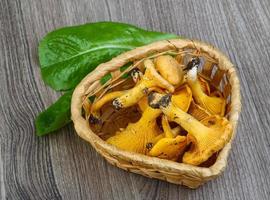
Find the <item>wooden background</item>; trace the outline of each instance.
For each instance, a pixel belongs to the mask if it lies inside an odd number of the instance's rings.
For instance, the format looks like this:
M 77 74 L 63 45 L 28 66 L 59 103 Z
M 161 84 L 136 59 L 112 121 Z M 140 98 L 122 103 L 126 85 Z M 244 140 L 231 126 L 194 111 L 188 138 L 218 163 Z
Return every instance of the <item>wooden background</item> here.
M 0 0 L 0 132 L 1 146 L 0 169 L 0 178 L 1 184 L 0 195 L 2 199 L 156 199 L 269 199 L 270 193 L 270 86 L 270 0 L 233 0 L 229 1 L 188 0 L 184 1 L 176 0 L 43 0 Z M 59 94 L 46 87 L 41 79 L 37 55 L 37 48 L 39 40 L 47 33 L 56 28 L 64 26 L 104 20 L 120 21 L 134 24 L 148 29 L 176 33 L 180 35 L 205 41 L 215 45 L 228 55 L 237 68 L 242 87 L 243 108 L 237 136 L 234 142 L 234 146 L 228 160 L 228 166 L 223 175 L 217 179 L 208 183 L 196 190 L 191 190 L 183 187 L 125 172 L 110 165 L 102 158 L 85 142 L 76 135 L 71 125 L 52 135 L 39 138 L 34 135 L 35 130 L 33 122 L 36 115 L 56 100 Z

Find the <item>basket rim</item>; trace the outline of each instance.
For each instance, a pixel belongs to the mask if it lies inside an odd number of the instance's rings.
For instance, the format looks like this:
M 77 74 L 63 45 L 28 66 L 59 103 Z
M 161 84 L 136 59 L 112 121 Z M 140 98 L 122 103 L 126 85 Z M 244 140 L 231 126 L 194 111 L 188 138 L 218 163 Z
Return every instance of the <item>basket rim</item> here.
M 75 89 L 72 96 L 71 109 L 71 117 L 74 123 L 75 130 L 79 136 L 90 143 L 98 152 L 104 156 L 104 151 L 110 154 L 132 163 L 137 163 L 138 167 L 142 163 L 156 170 L 160 170 L 183 174 L 184 173 L 193 174 L 194 176 L 201 177 L 205 179 L 210 178 L 219 174 L 223 171 L 227 163 L 227 158 L 231 148 L 231 144 L 235 135 L 238 121 L 241 109 L 240 85 L 235 68 L 228 58 L 216 48 L 211 45 L 205 43 L 197 40 L 183 39 L 172 39 L 170 40 L 165 40 L 152 43 L 132 50 L 119 55 L 108 62 L 100 64 L 96 69 L 85 77 Z M 138 59 L 144 57 L 148 54 L 156 51 L 160 52 L 172 49 L 176 49 L 187 48 L 196 48 L 207 53 L 218 61 L 220 69 L 227 70 L 228 80 L 231 86 L 231 109 L 229 119 L 233 128 L 233 135 L 230 140 L 220 152 L 215 163 L 208 168 L 195 166 L 191 165 L 158 158 L 132 152 L 125 151 L 109 144 L 96 135 L 90 128 L 90 127 L 86 120 L 81 116 L 82 98 L 85 93 L 90 91 L 95 88 L 99 79 L 108 73 L 117 69 L 125 64 L 134 58 Z

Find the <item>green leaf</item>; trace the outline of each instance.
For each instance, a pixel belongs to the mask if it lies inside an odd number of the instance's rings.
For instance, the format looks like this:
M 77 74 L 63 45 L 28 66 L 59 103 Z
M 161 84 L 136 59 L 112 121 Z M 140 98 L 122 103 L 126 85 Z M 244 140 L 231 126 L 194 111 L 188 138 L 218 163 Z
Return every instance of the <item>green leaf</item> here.
M 95 95 L 88 97 L 89 101 L 92 103 L 93 103 L 96 97 Z
M 41 69 L 42 77 L 46 84 L 56 90 L 67 90 L 75 88 L 78 83 L 90 72 L 96 68 L 96 66 L 113 58 L 121 53 L 132 49 L 136 47 L 151 43 L 155 41 L 179 37 L 173 34 L 169 34 L 144 30 L 134 26 L 126 24 L 113 22 L 99 22 L 97 23 L 91 23 L 83 25 L 63 28 L 54 31 L 46 35 L 40 43 L 39 46 L 39 58 Z
M 120 72 L 122 72 L 132 65 L 132 62 L 130 62 L 124 65 L 125 66 L 120 67 Z M 123 79 L 125 79 L 129 77 L 130 76 L 129 73 L 125 73 L 120 77 Z
M 102 85 L 106 83 L 106 82 L 112 78 L 112 77 L 111 73 L 109 73 L 105 75 L 100 79 L 100 84 Z
M 122 79 L 126 79 L 130 77 L 131 76 L 127 73 L 123 74 L 121 77 Z
M 71 115 L 70 111 L 71 101 L 73 91 L 68 91 L 62 96 L 53 104 L 48 108 L 44 111 L 38 115 L 35 121 L 36 131 L 37 136 L 42 136 L 59 129 L 64 126 L 70 122 L 71 122 Z
M 132 62 L 128 62 L 128 63 L 124 65 L 121 67 L 120 68 L 120 72 L 123 72 L 124 71 L 133 64 Z

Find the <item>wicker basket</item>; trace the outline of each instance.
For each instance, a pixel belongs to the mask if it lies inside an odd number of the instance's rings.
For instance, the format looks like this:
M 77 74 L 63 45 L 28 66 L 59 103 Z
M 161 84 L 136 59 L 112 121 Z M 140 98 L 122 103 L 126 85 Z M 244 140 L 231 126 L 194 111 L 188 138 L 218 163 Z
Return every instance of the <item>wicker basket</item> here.
M 173 183 L 187 186 L 191 188 L 195 188 L 207 181 L 217 177 L 225 168 L 227 161 L 228 154 L 231 148 L 232 138 L 228 144 L 220 151 L 214 164 L 209 167 L 199 167 L 148 156 L 121 150 L 113 146 L 108 144 L 90 129 L 89 122 L 82 115 L 82 103 L 86 96 L 101 86 L 100 79 L 106 74 L 111 73 L 112 77 L 119 76 L 120 71 L 120 67 L 130 62 L 136 62 L 152 55 L 170 51 L 177 52 L 187 52 L 196 51 L 199 56 L 210 58 L 211 62 L 205 62 L 202 66 L 200 73 L 211 82 L 211 85 L 219 89 L 227 100 L 226 111 L 226 115 L 233 127 L 233 136 L 235 135 L 238 120 L 241 108 L 239 81 L 233 64 L 218 50 L 212 46 L 198 41 L 183 39 L 175 39 L 173 40 L 161 41 L 137 48 L 128 52 L 121 54 L 110 61 L 99 65 L 96 70 L 86 76 L 77 87 L 73 93 L 71 110 L 72 112 L 72 118 L 76 131 L 80 137 L 87 141 L 110 163 L 125 170 L 149 177 L 167 181 Z

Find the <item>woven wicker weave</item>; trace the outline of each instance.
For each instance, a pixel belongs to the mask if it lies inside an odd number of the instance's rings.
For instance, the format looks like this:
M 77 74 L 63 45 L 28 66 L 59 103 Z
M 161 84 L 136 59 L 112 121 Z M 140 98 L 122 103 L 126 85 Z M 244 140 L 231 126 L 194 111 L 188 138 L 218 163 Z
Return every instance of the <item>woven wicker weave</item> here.
M 241 108 L 239 81 L 235 70 L 232 63 L 218 50 L 212 46 L 198 41 L 183 39 L 176 39 L 171 40 L 161 41 L 137 48 L 128 52 L 121 54 L 110 61 L 99 65 L 96 70 L 86 76 L 76 88 L 73 94 L 71 112 L 72 110 L 72 118 L 76 131 L 80 137 L 87 141 L 110 163 L 125 170 L 149 177 L 163 180 L 177 184 L 185 185 L 191 188 L 195 188 L 207 181 L 216 177 L 223 171 L 226 165 L 228 154 L 231 148 L 232 138 L 228 144 L 220 151 L 214 164 L 209 167 L 199 167 L 157 158 L 121 150 L 113 146 L 108 144 L 91 130 L 89 123 L 82 115 L 82 103 L 85 96 L 100 87 L 100 79 L 109 72 L 113 77 L 119 75 L 119 68 L 127 63 L 137 61 L 153 54 L 170 50 L 177 51 L 195 50 L 201 54 L 210 57 L 217 62 L 216 64 L 204 62 L 200 73 L 211 82 L 211 85 L 220 89 L 227 100 L 226 115 L 233 127 L 233 137 L 235 134 L 238 120 Z

